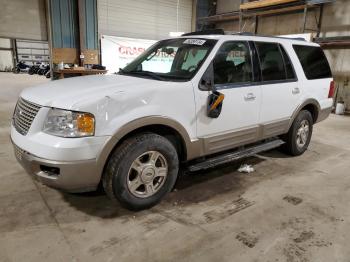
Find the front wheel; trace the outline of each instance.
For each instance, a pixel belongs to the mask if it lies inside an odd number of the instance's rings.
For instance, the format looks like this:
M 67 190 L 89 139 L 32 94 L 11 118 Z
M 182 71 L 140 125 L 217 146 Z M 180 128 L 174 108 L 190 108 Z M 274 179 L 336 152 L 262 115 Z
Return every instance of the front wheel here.
M 177 178 L 179 167 L 179 162 L 176 149 L 170 141 L 163 137 L 153 133 L 143 133 L 125 140 L 112 154 L 107 164 L 105 172 L 103 176 L 103 187 L 108 196 L 112 199 L 117 199 L 125 207 L 132 210 L 139 210 L 151 207 L 158 203 L 173 187 Z
M 307 149 L 311 140 L 312 133 L 313 129 L 313 120 L 312 116 L 310 112 L 306 110 L 302 110 L 298 115 L 294 121 L 289 131 L 285 136 L 284 139 L 286 143 L 282 147 L 283 151 L 293 156 L 297 156 L 303 154 Z

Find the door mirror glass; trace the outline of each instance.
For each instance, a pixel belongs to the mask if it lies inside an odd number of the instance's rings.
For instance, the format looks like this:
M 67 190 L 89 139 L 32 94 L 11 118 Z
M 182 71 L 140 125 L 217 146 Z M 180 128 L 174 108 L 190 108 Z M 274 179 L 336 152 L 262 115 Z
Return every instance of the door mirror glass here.
M 217 91 L 213 91 L 208 97 L 207 114 L 208 117 L 213 118 L 218 118 L 221 112 L 224 98 L 225 97 L 224 94 L 221 93 Z

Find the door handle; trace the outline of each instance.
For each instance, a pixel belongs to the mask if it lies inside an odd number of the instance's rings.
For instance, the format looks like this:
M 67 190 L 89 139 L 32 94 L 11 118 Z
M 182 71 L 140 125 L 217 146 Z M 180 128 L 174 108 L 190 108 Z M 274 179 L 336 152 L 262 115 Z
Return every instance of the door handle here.
M 294 89 L 293 87 L 292 94 L 299 94 L 300 93 L 300 89 L 298 87 L 295 87 Z
M 249 93 L 245 95 L 244 98 L 247 102 L 248 101 L 255 100 L 256 96 L 252 93 Z

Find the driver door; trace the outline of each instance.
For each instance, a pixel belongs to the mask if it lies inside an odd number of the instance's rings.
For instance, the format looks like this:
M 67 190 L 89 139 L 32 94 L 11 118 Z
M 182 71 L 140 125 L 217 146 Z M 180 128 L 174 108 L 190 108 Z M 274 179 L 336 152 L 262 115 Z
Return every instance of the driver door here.
M 197 137 L 204 142 L 204 146 L 205 154 L 210 154 L 224 150 L 229 149 L 245 144 L 255 142 L 258 138 L 258 133 L 259 115 L 261 100 L 261 88 L 253 71 L 252 52 L 248 42 L 244 41 L 229 41 L 222 44 L 215 56 L 212 62 L 212 70 L 214 88 L 225 96 L 222 106 L 220 115 L 216 118 L 211 118 L 207 116 L 208 96 L 212 93 L 209 91 L 203 91 L 195 87 L 195 91 L 197 122 Z

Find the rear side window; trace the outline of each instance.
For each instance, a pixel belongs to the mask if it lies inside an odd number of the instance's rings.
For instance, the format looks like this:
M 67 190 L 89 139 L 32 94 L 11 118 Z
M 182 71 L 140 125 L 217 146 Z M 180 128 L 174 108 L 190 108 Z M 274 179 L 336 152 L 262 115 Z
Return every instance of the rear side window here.
M 259 55 L 260 65 L 262 73 L 262 79 L 263 81 L 286 80 L 286 73 L 283 58 L 279 47 L 277 43 L 270 43 L 256 42 L 256 46 Z
M 316 79 L 331 78 L 332 74 L 328 62 L 324 53 L 320 47 L 308 46 L 296 45 L 292 45 L 300 61 L 304 71 L 306 78 L 310 80 Z

